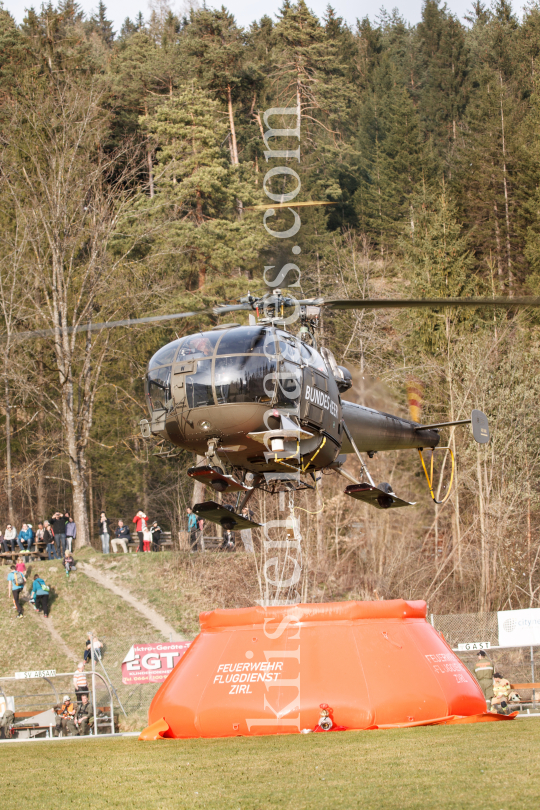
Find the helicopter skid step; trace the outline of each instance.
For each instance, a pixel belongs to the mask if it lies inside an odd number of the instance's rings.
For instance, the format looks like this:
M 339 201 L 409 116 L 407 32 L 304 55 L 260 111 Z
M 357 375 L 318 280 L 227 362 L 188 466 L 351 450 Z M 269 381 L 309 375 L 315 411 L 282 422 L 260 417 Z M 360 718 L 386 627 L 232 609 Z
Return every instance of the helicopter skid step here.
M 217 491 L 236 492 L 242 491 L 247 492 L 253 489 L 245 485 L 232 476 L 220 472 L 209 466 L 191 467 L 187 472 L 188 476 L 207 485 L 213 486 Z
M 347 495 L 370 504 L 379 509 L 383 509 L 412 506 L 416 503 L 407 502 L 399 498 L 392 492 L 388 492 L 366 483 L 360 483 L 351 485 L 346 487 L 345 492 Z
M 207 501 L 193 506 L 193 510 L 197 516 L 222 526 L 227 529 L 236 530 L 258 528 L 261 524 L 249 520 L 235 513 L 219 503 L 212 501 Z

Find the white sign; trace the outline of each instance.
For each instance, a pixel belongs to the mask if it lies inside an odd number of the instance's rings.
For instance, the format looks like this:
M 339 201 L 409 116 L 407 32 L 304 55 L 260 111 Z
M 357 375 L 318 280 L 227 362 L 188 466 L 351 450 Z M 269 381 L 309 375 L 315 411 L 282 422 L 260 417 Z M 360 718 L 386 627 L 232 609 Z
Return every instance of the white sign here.
M 457 651 L 470 651 L 486 649 L 490 649 L 490 642 L 468 642 L 464 643 L 459 643 L 457 647 Z
M 502 611 L 498 612 L 499 645 L 503 647 L 511 647 L 540 645 L 540 608 L 531 608 L 529 609 Z
M 36 671 L 16 672 L 14 678 L 19 679 L 42 678 L 53 677 L 56 675 L 56 670 L 40 670 Z

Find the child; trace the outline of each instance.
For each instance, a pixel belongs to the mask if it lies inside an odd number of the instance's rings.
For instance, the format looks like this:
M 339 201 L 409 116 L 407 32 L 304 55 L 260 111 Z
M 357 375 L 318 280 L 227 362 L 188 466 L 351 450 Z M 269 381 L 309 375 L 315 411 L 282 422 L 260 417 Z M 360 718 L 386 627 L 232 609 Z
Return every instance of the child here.
M 152 533 L 147 529 L 143 529 L 143 552 L 151 552 Z
M 75 562 L 73 557 L 70 551 L 66 550 L 63 563 L 65 568 L 66 573 L 66 577 L 69 578 L 70 571 L 75 569 Z
M 26 576 L 26 566 L 24 562 L 23 558 L 19 558 L 17 562 L 15 567 L 16 571 L 20 572 Z

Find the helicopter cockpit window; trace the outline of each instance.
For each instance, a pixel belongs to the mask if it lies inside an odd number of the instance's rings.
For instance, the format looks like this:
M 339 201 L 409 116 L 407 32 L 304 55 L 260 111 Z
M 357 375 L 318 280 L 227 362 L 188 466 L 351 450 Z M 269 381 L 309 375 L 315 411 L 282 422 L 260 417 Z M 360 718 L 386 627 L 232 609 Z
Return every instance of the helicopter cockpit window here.
M 177 351 L 183 339 L 178 339 L 164 346 L 150 359 L 148 367 L 149 370 L 159 366 L 170 364 L 174 361 Z
M 213 355 L 215 345 L 219 337 L 219 333 L 208 332 L 210 333 L 201 333 L 185 338 L 180 349 L 178 359 L 190 358 L 201 358 Z
M 277 404 L 287 406 L 297 401 L 301 394 L 302 378 L 302 374 L 301 370 L 297 365 L 287 362 L 281 362 L 279 372 L 279 378 L 277 388 Z
M 170 385 L 171 373 L 171 365 L 153 370 L 148 372 L 146 382 L 150 411 L 164 409 L 168 409 L 171 402 L 171 389 Z
M 218 404 L 245 403 L 271 403 L 275 387 L 275 377 L 276 363 L 261 355 L 246 355 L 248 356 L 225 357 L 216 359 L 214 376 L 217 400 Z
M 302 361 L 300 348 L 301 344 L 295 337 L 286 333 L 277 332 L 276 337 L 280 355 L 284 360 L 288 360 L 294 363 L 300 364 Z
M 301 343 L 301 353 L 303 361 L 307 363 L 310 366 L 328 375 L 328 370 L 320 354 L 313 348 L 304 343 Z
M 186 395 L 189 408 L 214 405 L 214 401 L 212 387 L 212 358 L 204 358 L 198 360 L 196 373 L 189 375 L 186 379 Z
M 240 327 L 227 330 L 223 335 L 218 347 L 217 355 L 243 354 L 264 353 L 265 343 L 265 339 L 267 335 L 271 336 L 271 331 L 260 327 Z M 271 344 L 268 353 L 274 354 L 273 340 L 270 336 Z

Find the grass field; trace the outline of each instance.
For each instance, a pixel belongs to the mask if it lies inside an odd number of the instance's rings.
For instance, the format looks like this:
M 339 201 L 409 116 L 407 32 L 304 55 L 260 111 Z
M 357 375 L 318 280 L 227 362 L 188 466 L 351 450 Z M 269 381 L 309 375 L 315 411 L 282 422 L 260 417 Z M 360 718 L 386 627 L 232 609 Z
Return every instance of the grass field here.
M 301 810 L 332 810 L 336 808 L 371 810 L 459 810 L 537 810 L 540 804 L 540 723 L 536 718 L 505 723 L 368 732 L 355 732 L 216 740 L 138 742 L 136 738 L 1 745 L 0 749 L 1 803 L 3 810 L 18 810 L 22 806 L 60 810 L 128 808 L 132 810 L 170 810 L 174 808 L 210 808 L 214 810 L 268 810 L 278 808 Z

